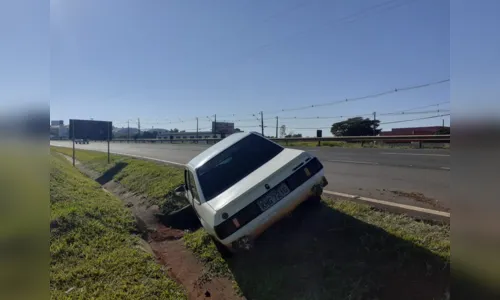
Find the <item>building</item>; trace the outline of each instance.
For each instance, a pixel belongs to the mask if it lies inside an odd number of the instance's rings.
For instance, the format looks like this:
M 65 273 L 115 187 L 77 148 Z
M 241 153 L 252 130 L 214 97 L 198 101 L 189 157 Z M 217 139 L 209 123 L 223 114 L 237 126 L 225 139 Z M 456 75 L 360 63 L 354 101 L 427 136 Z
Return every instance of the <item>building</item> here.
M 51 122 L 51 126 L 59 126 L 64 125 L 64 121 L 62 120 L 52 120 Z
M 198 138 L 201 139 L 218 138 L 222 138 L 221 134 L 215 134 L 211 132 L 206 132 L 201 131 L 197 132 L 164 132 L 160 133 L 157 135 L 157 139 L 175 140 L 188 139 L 194 139 Z
M 416 127 L 398 128 L 394 128 L 390 131 L 382 132 L 379 134 L 382 136 L 405 135 L 433 135 L 439 130 L 443 128 L 442 126 L 429 126 L 427 127 Z
M 427 127 L 418 127 L 398 128 L 394 128 L 390 131 L 382 132 L 381 131 L 380 136 L 396 136 L 417 135 L 435 135 L 438 131 L 439 130 L 444 128 L 448 128 L 450 127 L 434 126 L 429 126 Z M 383 143 L 390 143 L 394 144 L 399 143 L 408 143 L 409 141 L 408 140 L 392 140 L 390 141 L 386 141 Z M 417 141 L 410 141 L 410 142 L 419 142 Z
M 69 126 L 67 125 L 59 125 L 55 126 L 50 126 L 50 139 L 69 139 Z
M 235 130 L 234 123 L 226 122 L 212 122 L 212 132 L 220 133 L 222 134 L 229 135 L 235 132 Z
M 50 139 L 58 139 L 59 137 L 59 130 L 58 126 L 50 126 L 50 130 L 49 131 L 50 135 Z

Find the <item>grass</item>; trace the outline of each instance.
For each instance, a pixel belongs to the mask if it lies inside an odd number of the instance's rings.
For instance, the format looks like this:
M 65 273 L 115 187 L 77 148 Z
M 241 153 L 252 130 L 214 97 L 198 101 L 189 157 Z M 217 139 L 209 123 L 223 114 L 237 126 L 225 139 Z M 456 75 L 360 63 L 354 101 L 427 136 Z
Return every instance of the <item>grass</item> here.
M 76 149 L 75 152 L 75 159 L 85 164 L 85 166 L 99 173 L 103 173 L 109 169 L 111 164 L 112 165 L 122 160 L 121 156 L 110 154 L 110 164 L 108 164 L 107 161 L 107 154 L 101 152 L 80 150 Z M 70 148 L 57 147 L 51 146 L 51 150 L 55 151 L 68 156 L 72 157 L 72 149 Z
M 184 238 L 186 246 L 194 252 L 213 274 L 225 276 L 235 281 L 243 294 L 250 298 L 263 299 L 399 299 L 408 298 L 442 299 L 448 287 L 450 252 L 450 227 L 446 225 L 433 225 L 417 221 L 405 216 L 373 210 L 368 206 L 347 201 L 324 200 L 322 206 L 317 210 L 312 211 L 300 209 L 291 218 L 283 220 L 273 226 L 257 240 L 254 251 L 238 255 L 228 260 L 222 259 L 208 235 L 203 229 L 187 234 Z
M 236 290 L 251 299 L 402 299 L 407 298 L 442 299 L 449 285 L 450 239 L 450 225 L 433 225 L 415 220 L 407 216 L 374 210 L 368 206 L 348 201 L 337 201 L 325 199 L 318 208 L 312 210 L 300 208 L 294 212 L 292 217 L 284 219 L 267 230 L 256 242 L 256 247 L 253 251 L 239 255 L 227 260 L 222 258 L 206 232 L 202 229 L 184 235 L 185 245 L 206 265 L 206 273 L 201 277 L 225 276 L 234 281 Z M 161 197 L 182 181 L 181 169 L 150 162 L 113 155 L 113 165 L 124 161 L 127 165 L 113 176 L 133 191 Z M 112 166 L 100 167 L 106 154 L 92 151 L 77 151 L 77 158 L 85 164 L 103 170 Z
M 119 165 L 123 166 L 111 174 L 109 179 L 113 179 L 119 182 L 129 190 L 129 191 L 147 196 L 149 203 L 158 205 L 164 213 L 179 209 L 188 203 L 180 202 L 171 196 L 174 189 L 178 186 L 183 183 L 183 170 L 178 167 L 155 163 L 134 158 L 117 155 L 111 155 L 110 164 L 107 163 L 107 154 L 102 152 L 83 150 L 76 150 L 76 159 L 81 162 L 84 166 L 102 174 L 104 174 L 115 166 Z M 72 149 L 60 147 L 50 147 L 55 151 L 66 155 L 71 156 Z
M 413 245 L 427 250 L 448 262 L 450 261 L 451 242 L 450 239 L 450 226 L 443 224 L 439 225 L 426 223 L 422 221 L 418 221 L 405 215 L 389 213 L 373 209 L 369 206 L 348 201 L 327 201 L 325 202 L 332 208 L 344 213 L 368 224 L 371 224 L 384 230 L 388 233 L 405 241 L 409 242 Z
M 50 215 L 51 221 L 50 244 L 50 284 L 51 298 L 56 299 L 146 299 L 185 299 L 184 292 L 155 261 L 153 257 L 140 247 L 140 239 L 130 234 L 135 230 L 134 220 L 131 212 L 125 209 L 121 201 L 103 190 L 100 185 L 83 175 L 58 154 L 52 153 L 50 160 Z

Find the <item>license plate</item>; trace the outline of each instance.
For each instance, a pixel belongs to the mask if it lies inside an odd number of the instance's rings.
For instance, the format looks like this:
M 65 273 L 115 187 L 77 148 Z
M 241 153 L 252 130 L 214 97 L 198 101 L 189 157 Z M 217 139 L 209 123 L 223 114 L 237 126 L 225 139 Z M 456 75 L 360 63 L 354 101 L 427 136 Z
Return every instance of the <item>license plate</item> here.
M 290 193 L 290 191 L 288 187 L 285 183 L 282 183 L 276 188 L 272 190 L 263 197 L 262 199 L 258 200 L 257 204 L 262 211 L 264 211 L 268 209 L 283 198 Z

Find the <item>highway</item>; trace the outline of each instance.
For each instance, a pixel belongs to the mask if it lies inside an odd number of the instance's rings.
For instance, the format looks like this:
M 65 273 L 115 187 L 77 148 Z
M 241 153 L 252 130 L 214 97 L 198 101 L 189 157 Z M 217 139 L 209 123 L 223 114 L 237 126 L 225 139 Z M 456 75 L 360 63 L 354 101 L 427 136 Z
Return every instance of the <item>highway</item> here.
M 302 147 L 292 147 L 305 150 L 318 157 L 325 166 L 325 174 L 329 183 L 326 190 L 343 193 L 437 210 L 446 211 L 451 208 L 450 177 L 450 167 L 451 155 L 450 150 L 441 150 L 419 149 L 410 150 L 396 149 L 364 148 Z M 134 155 L 184 164 L 203 150 L 210 146 L 205 144 L 160 144 L 110 143 L 111 153 Z M 80 149 L 107 151 L 107 143 L 95 142 L 85 145 L 75 145 Z M 51 141 L 50 144 L 55 146 L 72 147 L 71 141 Z

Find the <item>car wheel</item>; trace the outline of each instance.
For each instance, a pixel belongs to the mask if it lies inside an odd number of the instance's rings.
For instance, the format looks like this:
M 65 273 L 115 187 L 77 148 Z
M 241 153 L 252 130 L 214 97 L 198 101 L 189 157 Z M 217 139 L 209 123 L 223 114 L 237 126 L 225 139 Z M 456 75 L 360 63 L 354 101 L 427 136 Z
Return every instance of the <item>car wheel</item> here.
M 224 245 L 216 239 L 213 237 L 211 237 L 211 238 L 217 249 L 223 258 L 228 258 L 232 257 L 233 254 L 231 250 L 229 249 Z

